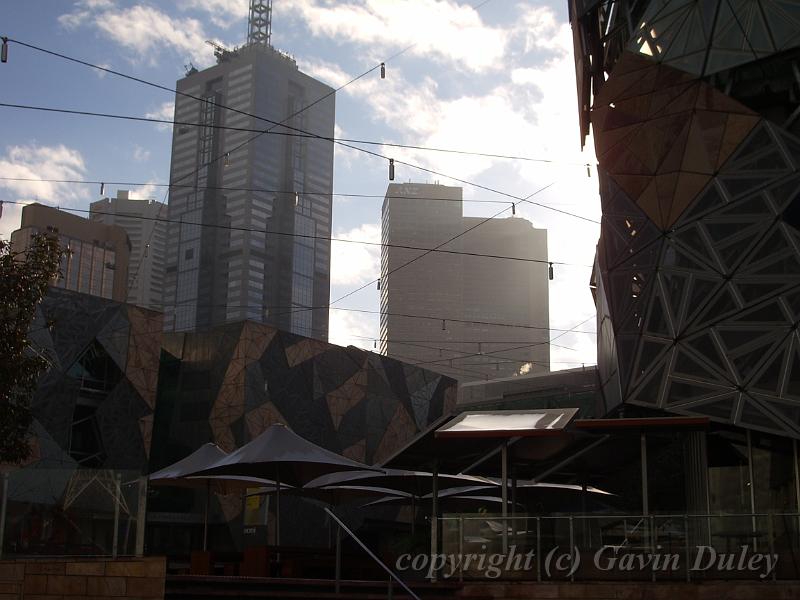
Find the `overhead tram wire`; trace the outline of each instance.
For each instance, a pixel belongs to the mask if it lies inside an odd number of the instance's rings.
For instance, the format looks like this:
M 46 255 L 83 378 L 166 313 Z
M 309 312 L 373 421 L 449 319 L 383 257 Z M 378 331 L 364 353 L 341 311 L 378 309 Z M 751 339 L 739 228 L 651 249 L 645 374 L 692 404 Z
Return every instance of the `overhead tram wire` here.
M 501 352 L 506 352 L 525 349 L 540 345 L 548 345 L 554 341 L 570 333 L 581 334 L 592 334 L 597 335 L 597 331 L 578 331 L 577 329 L 589 321 L 596 318 L 595 314 L 577 324 L 571 328 L 566 330 L 552 329 L 548 329 L 551 331 L 559 331 L 560 333 L 551 340 L 544 342 L 539 342 L 520 346 L 513 348 L 481 353 L 475 353 L 458 359 L 465 359 L 480 356 L 495 355 Z M 438 364 L 442 362 L 445 362 L 449 359 L 440 359 L 438 360 L 423 361 L 411 364 L 414 366 L 418 366 Z
M 575 331 L 571 329 L 567 330 L 533 325 L 492 321 L 481 321 L 442 316 L 419 315 L 404 313 L 387 313 L 376 310 L 363 309 L 350 307 L 338 307 L 318 306 L 305 309 L 308 310 L 330 309 L 339 311 L 366 314 L 384 315 L 440 322 L 444 320 L 453 323 L 475 324 L 485 326 L 544 331 L 565 333 L 596 334 L 596 331 Z M 259 307 L 263 305 L 239 304 L 231 305 L 191 303 L 186 303 L 187 306 L 210 308 L 221 306 L 226 306 L 232 308 L 249 308 Z M 138 306 L 152 309 L 176 306 L 176 303 L 143 303 Z M 272 310 L 287 308 L 286 306 L 268 306 L 263 307 Z M 550 341 L 540 341 L 533 345 L 548 345 Z
M 473 182 L 418 165 L 397 159 L 392 159 L 395 164 L 402 165 L 444 178 L 503 196 L 516 201 L 524 201 L 539 207 L 594 224 L 599 224 L 599 222 L 584 216 L 530 200 L 487 186 Z M 145 85 L 202 102 L 202 98 L 159 84 L 63 54 L 15 39 L 9 38 L 9 41 L 30 49 L 124 78 Z M 344 142 L 339 141 L 292 126 L 221 104 L 216 104 L 218 108 L 261 120 L 276 126 L 324 140 L 370 155 L 388 162 L 391 158 L 377 152 Z M 235 152 L 236 148 L 228 152 Z
M 362 240 L 356 240 L 290 232 L 275 231 L 208 223 L 185 221 L 178 221 L 171 219 L 129 214 L 124 214 L 125 217 L 137 220 L 169 223 L 243 232 L 263 233 L 286 237 L 290 237 L 369 246 L 388 247 L 407 250 L 422 251 L 429 251 L 448 254 L 512 261 L 575 267 L 592 268 L 592 266 L 572 263 L 561 262 L 550 260 L 479 253 L 473 252 L 437 249 L 431 249 L 407 245 L 393 244 L 386 244 Z M 116 213 L 87 209 L 82 209 L 57 206 L 58 210 L 73 213 L 104 215 L 120 215 Z M 3 200 L 3 203 L 26 206 L 28 202 Z
M 192 127 L 240 132 L 254 133 L 311 139 L 321 139 L 311 134 L 277 131 L 252 128 L 200 123 L 120 114 L 71 109 L 48 107 L 0 102 L 0 107 L 63 114 L 158 124 Z M 337 143 L 344 142 L 348 143 L 443 153 L 518 161 L 574 166 L 585 168 L 588 164 L 579 162 L 521 156 L 470 151 L 456 149 L 425 146 L 349 138 L 343 138 L 331 137 L 322 140 Z M 362 76 L 374 70 L 373 68 Z
M 416 200 L 468 203 L 480 203 L 509 205 L 508 200 L 474 199 L 461 199 L 449 197 L 397 195 L 379 194 L 367 194 L 332 192 L 332 193 L 301 191 L 296 192 L 292 191 L 250 187 L 214 186 L 196 186 L 191 184 L 167 183 L 143 181 L 85 180 L 45 178 L 15 177 L 0 176 L 0 181 L 8 181 L 89 185 L 107 185 L 133 187 L 140 186 L 150 186 L 160 188 L 174 188 L 203 189 L 221 191 L 237 191 L 282 194 L 298 194 L 302 196 L 329 196 L 345 198 Z M 561 204 L 549 204 L 554 207 Z

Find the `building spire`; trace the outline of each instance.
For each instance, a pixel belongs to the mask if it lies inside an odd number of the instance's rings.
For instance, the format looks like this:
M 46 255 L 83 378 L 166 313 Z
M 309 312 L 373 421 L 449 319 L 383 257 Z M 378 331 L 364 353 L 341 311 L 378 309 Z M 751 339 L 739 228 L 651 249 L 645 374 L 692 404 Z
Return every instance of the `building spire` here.
M 272 0 L 250 0 L 250 4 L 248 24 L 248 36 L 247 41 L 248 45 L 253 44 L 259 44 L 271 47 Z

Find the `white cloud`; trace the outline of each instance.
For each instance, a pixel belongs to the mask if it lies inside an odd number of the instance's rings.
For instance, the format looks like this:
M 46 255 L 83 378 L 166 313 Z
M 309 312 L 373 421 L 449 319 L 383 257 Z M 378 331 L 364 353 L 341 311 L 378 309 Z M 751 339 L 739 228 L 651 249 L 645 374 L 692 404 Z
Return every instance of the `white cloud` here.
M 5 156 L 0 157 L 0 177 L 28 179 L 73 179 L 77 180 L 85 178 L 86 170 L 85 162 L 80 152 L 63 145 L 43 146 L 32 143 L 27 145 L 10 146 L 6 148 Z M 88 199 L 88 190 L 84 187 L 71 184 L 34 181 L 14 181 L 0 180 L 3 200 L 28 203 L 36 201 L 44 204 L 77 207 Z M 7 239 L 11 232 L 19 227 L 20 205 L 5 204 L 0 224 L 0 237 Z
M 155 199 L 158 189 L 158 188 L 152 181 L 142 186 L 137 187 L 130 190 L 129 195 L 130 199 Z
M 331 285 L 362 285 L 379 277 L 380 273 L 380 246 L 334 241 L 332 245 Z M 364 241 L 376 243 L 380 243 L 381 234 L 380 225 L 367 223 L 333 236 L 338 239 Z
M 344 41 L 369 47 L 372 53 L 378 52 L 383 55 L 410 46 L 409 53 L 435 59 L 478 73 L 498 66 L 506 49 L 508 31 L 486 25 L 475 8 L 449 0 L 408 0 L 404 2 L 393 0 L 372 0 L 331 2 L 327 0 L 284 0 L 276 5 L 276 10 L 289 12 L 303 20 L 313 36 L 330 38 L 340 43 Z
M 133 160 L 137 162 L 145 162 L 149 160 L 151 155 L 150 151 L 138 145 L 133 146 L 132 156 Z
M 247 18 L 249 13 L 249 4 L 248 0 L 180 0 L 179 7 L 183 10 L 198 10 L 208 13 L 212 22 L 219 27 L 228 28 L 232 25 L 238 23 L 243 23 L 243 20 Z
M 68 29 L 75 29 L 91 18 L 93 11 L 113 8 L 114 4 L 112 0 L 78 0 L 74 5 L 74 9 L 72 13 L 65 14 L 58 17 L 59 24 Z
M 62 15 L 58 18 L 61 25 L 68 29 L 89 25 L 95 28 L 104 36 L 113 42 L 131 51 L 136 60 L 155 64 L 158 52 L 165 48 L 170 48 L 199 66 L 207 66 L 213 63 L 213 50 L 204 41 L 210 37 L 206 33 L 201 22 L 192 18 L 174 18 L 151 6 L 138 4 L 128 8 L 119 8 L 108 0 L 84 0 L 75 4 L 73 12 Z
M 165 101 L 158 107 L 152 111 L 145 113 L 146 118 L 167 120 L 172 121 L 174 118 L 174 114 L 175 108 L 174 101 Z M 171 131 L 172 125 L 160 123 L 155 125 L 158 130 L 165 131 Z
M 330 313 L 329 330 L 329 341 L 334 344 L 345 346 L 351 345 L 375 352 L 375 342 L 378 336 L 378 323 L 377 316 L 331 309 Z

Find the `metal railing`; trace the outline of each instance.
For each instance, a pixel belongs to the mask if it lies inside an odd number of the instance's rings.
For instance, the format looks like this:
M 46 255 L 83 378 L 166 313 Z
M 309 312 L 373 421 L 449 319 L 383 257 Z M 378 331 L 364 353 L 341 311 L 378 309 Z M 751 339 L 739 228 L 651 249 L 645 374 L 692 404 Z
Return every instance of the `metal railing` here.
M 736 579 L 775 580 L 800 578 L 800 513 L 738 513 L 737 514 L 563 515 L 552 516 L 530 515 L 503 516 L 466 514 L 440 517 L 442 541 L 437 553 L 448 567 L 440 576 L 446 578 L 526 579 L 571 581 L 580 580 L 647 580 L 658 581 Z
M 420 600 L 419 596 L 412 591 L 405 582 L 404 582 L 371 550 L 332 512 L 327 506 L 324 510 L 338 525 L 337 533 L 336 556 L 336 593 L 340 594 L 341 570 L 341 543 L 340 532 L 343 530 L 369 555 L 371 559 L 383 569 L 387 573 L 389 577 L 387 597 L 391 599 L 393 595 L 393 581 L 395 581 L 412 597 L 416 600 Z

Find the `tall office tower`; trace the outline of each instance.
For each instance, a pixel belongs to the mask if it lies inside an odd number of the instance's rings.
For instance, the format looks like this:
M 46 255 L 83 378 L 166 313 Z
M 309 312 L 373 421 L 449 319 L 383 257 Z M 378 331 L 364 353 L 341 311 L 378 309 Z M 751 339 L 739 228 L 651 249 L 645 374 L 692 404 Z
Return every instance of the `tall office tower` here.
M 164 295 L 165 329 L 179 331 L 202 329 L 226 322 L 249 318 L 302 335 L 324 339 L 328 336 L 328 310 L 324 307 L 329 303 L 330 259 L 331 203 L 333 167 L 333 144 L 312 136 L 333 137 L 335 102 L 332 88 L 299 71 L 293 58 L 269 46 L 269 3 L 252 0 L 248 44 L 235 50 L 217 49 L 217 64 L 200 72 L 193 69 L 176 84 L 175 120 L 199 123 L 199 127 L 175 126 L 173 138 Z M 263 134 L 225 129 L 227 127 L 270 131 Z
M 40 234 L 57 237 L 61 247 L 69 250 L 60 265 L 60 276 L 52 282 L 53 286 L 124 302 L 127 296 L 130 249 L 130 242 L 125 230 L 118 226 L 98 223 L 52 207 L 34 203 L 23 207 L 20 228 L 11 234 L 11 242 L 14 252 L 25 252 L 33 235 Z
M 396 246 L 430 249 L 474 227 L 484 219 L 462 216 L 462 188 L 437 185 L 409 184 L 389 184 L 382 211 L 381 298 L 381 352 L 391 357 L 437 371 L 462 381 L 484 380 L 549 370 L 549 337 L 548 264 L 437 252 L 429 253 L 406 267 L 401 266 L 425 252 Z M 547 260 L 547 232 L 520 218 L 492 219 L 445 246 L 442 250 Z M 492 324 L 521 325 L 528 327 L 502 326 Z
M 161 311 L 162 296 L 164 280 L 164 259 L 167 223 L 167 208 L 165 204 L 154 200 L 131 199 L 127 190 L 118 190 L 116 198 L 105 198 L 90 204 L 90 219 L 95 222 L 122 227 L 127 233 L 131 247 L 127 302 L 155 310 Z
M 597 155 L 603 217 L 593 279 L 598 316 L 598 364 L 605 402 L 610 409 L 622 403 L 687 415 L 696 415 L 754 430 L 800 438 L 800 160 L 800 97 L 798 90 L 800 47 L 800 4 L 796 2 L 645 0 L 571 1 L 582 142 L 591 130 Z

